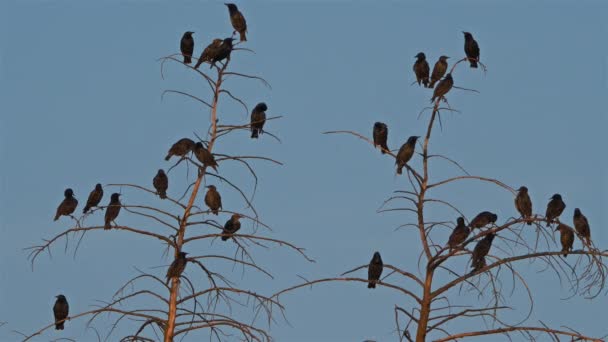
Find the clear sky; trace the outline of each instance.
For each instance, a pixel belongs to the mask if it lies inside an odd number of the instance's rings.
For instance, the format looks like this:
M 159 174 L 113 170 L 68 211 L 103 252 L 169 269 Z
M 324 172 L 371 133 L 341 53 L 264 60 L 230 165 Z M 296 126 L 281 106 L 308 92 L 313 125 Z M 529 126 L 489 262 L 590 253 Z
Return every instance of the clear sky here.
M 242 52 L 233 57 L 233 69 L 263 76 L 273 85 L 271 90 L 254 81 L 231 79 L 225 84 L 252 108 L 259 101 L 268 103 L 268 116 L 285 115 L 283 120 L 267 122 L 267 130 L 283 138 L 281 145 L 265 135 L 255 142 L 244 131 L 218 143 L 217 153 L 268 155 L 285 163 L 282 167 L 257 162 L 259 184 L 255 202 L 263 220 L 275 229 L 269 236 L 286 239 L 304 248 L 317 262 L 311 265 L 286 249 L 257 250 L 255 255 L 275 274 L 273 282 L 218 263 L 213 266 L 230 274 L 242 286 L 267 295 L 305 279 L 334 276 L 369 261 L 374 251 L 381 251 L 384 261 L 417 273 L 416 261 L 420 248 L 415 232 L 394 228 L 413 219 L 412 215 L 375 212 L 393 190 L 409 188 L 405 177 L 395 177 L 393 161 L 354 137 L 321 135 L 324 130 L 349 129 L 369 136 L 375 120 L 389 125 L 389 147 L 397 148 L 411 135 L 423 135 L 427 121 L 415 117 L 429 103 L 430 91 L 411 85 L 414 55 L 423 50 L 432 65 L 443 53 L 454 60 L 463 57 L 463 30 L 473 32 L 489 72 L 460 67 L 454 75 L 456 85 L 479 90 L 480 94 L 453 89 L 448 96 L 451 105 L 463 113 L 443 115 L 443 130 L 435 129 L 430 152 L 449 155 L 473 174 L 498 178 L 513 187 L 528 185 L 536 212 L 543 212 L 550 195 L 560 192 L 568 206 L 562 217 L 570 223 L 574 207 L 581 208 L 590 221 L 593 241 L 604 249 L 608 246 L 606 126 L 608 7 L 601 1 L 554 2 L 458 1 L 413 2 L 319 1 L 251 1 L 238 3 L 250 26 L 247 45 L 255 54 Z M 14 330 L 30 333 L 51 322 L 55 294 L 66 294 L 73 313 L 87 310 L 98 300 L 108 300 L 136 267 L 163 276 L 169 261 L 159 244 L 116 231 L 87 234 L 74 260 L 72 239 L 67 254 L 62 241 L 52 249 L 52 257 L 41 255 L 33 272 L 24 249 L 67 228 L 69 220 L 51 221 L 66 186 L 73 188 L 82 206 L 95 183 L 134 183 L 150 186 L 157 169 L 169 166 L 162 160 L 169 146 L 179 138 L 207 131 L 208 110 L 183 97 L 160 95 L 164 89 L 186 90 L 202 97 L 209 95 L 205 83 L 193 72 L 176 63 L 167 64 L 163 81 L 158 58 L 177 52 L 183 31 L 195 31 L 195 56 L 213 38 L 232 32 L 224 4 L 214 1 L 2 1 L 0 8 L 0 151 L 1 161 L 0 320 L 9 324 L 0 328 L 0 341 L 17 340 Z M 394 303 L 407 307 L 411 303 L 383 287 L 371 292 L 361 283 L 333 283 L 295 292 L 282 298 L 290 325 L 281 320 L 270 329 L 277 341 L 394 341 Z M 564 301 L 569 294 L 552 272 L 536 273 L 542 266 L 525 262 L 515 265 L 524 273 L 536 298 L 530 324 L 568 325 L 590 335 L 606 335 L 605 293 L 592 301 L 577 297 Z M 493 186 L 462 182 L 441 193 L 470 217 L 483 210 L 497 211 L 500 222 L 515 214 L 512 195 Z M 51 331 L 38 341 L 67 336 L 84 342 L 95 338 L 81 320 L 67 323 L 64 332 Z M 235 103 L 223 100 L 220 110 L 222 123 L 247 123 L 248 115 Z M 506 316 L 510 324 L 527 316 L 527 302 L 518 289 L 508 303 L 518 310 Z M 188 179 L 184 167 L 171 173 L 169 195 L 184 192 Z M 251 189 L 250 182 L 235 164 L 225 163 L 220 170 Z M 219 184 L 226 208 L 245 209 L 235 193 Z M 123 188 L 124 203 L 156 203 L 154 199 Z M 235 245 L 201 243 L 197 256 L 210 250 L 233 254 Z M 453 167 L 437 161 L 431 175 L 436 180 L 457 173 Z M 473 305 L 485 300 L 463 292 L 454 296 L 457 303 Z M 432 218 L 454 220 L 454 215 L 430 208 Z M 482 327 L 471 323 L 448 326 L 454 332 Z M 123 224 L 141 225 L 143 221 L 122 213 Z M 110 341 L 134 328 L 126 322 Z M 95 327 L 106 332 L 111 322 L 102 318 Z M 88 219 L 96 225 L 103 219 L 99 213 Z M 205 280 L 191 267 L 185 272 Z M 105 204 L 113 189 L 106 188 Z M 419 157 L 411 165 L 420 167 Z

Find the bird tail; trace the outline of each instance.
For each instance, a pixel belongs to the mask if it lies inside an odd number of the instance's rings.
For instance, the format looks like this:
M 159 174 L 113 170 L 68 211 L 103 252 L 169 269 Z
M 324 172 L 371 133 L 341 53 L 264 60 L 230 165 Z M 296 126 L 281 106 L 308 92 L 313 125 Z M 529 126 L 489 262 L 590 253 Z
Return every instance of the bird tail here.
M 184 63 L 187 64 L 191 64 L 192 62 L 191 56 L 185 55 L 184 56 Z
M 478 65 L 476 60 L 472 59 L 468 60 L 470 61 L 470 67 L 473 68 L 478 68 Z
M 241 31 L 243 32 L 239 32 L 240 36 L 240 40 L 241 42 L 246 41 L 247 41 L 246 36 L 246 31 Z
M 106 221 L 104 226 L 104 230 L 110 230 L 111 228 L 111 223 L 110 221 Z
M 54 217 L 54 221 L 57 221 L 59 219 L 60 215 L 59 213 L 55 215 L 57 216 Z
M 89 207 L 88 205 L 84 207 L 83 212 L 85 215 L 90 209 L 90 205 Z
M 564 252 L 563 257 L 566 258 L 568 254 L 568 249 L 566 248 L 561 250 L 563 251 L 561 252 Z
M 547 219 L 547 223 L 546 226 L 549 227 L 551 226 L 551 220 Z
M 389 150 L 387 145 L 385 144 L 386 145 L 381 145 L 381 152 L 382 154 L 386 154 L 388 152 L 385 152 Z
M 226 241 L 231 237 L 227 236 L 222 236 L 221 239 L 222 241 Z
M 532 220 L 531 219 L 526 222 L 528 226 L 529 225 L 532 225 Z
M 430 101 L 432 103 L 435 99 L 437 97 L 433 96 Z
M 56 323 L 55 325 L 55 329 L 58 330 L 64 330 L 64 322 L 59 322 L 61 323 Z
M 423 79 L 423 81 L 422 81 L 424 85 L 424 87 L 429 88 L 429 80 L 427 79 Z
M 171 159 L 171 154 L 169 154 L 165 157 L 165 161 L 169 161 L 170 157 Z
M 251 138 L 255 138 L 257 139 L 259 135 L 258 130 L 256 129 L 252 129 L 252 131 Z
M 166 192 L 162 191 L 164 192 L 160 192 L 159 195 L 159 197 L 162 199 L 166 199 L 167 197 Z
M 437 80 L 433 79 L 432 79 L 428 87 L 429 88 L 434 88 L 434 86 Z
M 212 213 L 217 216 L 219 214 L 219 210 L 212 210 Z
M 403 174 L 402 173 L 403 166 L 401 165 L 397 167 L 397 174 L 399 175 Z
M 370 288 L 376 288 L 376 286 L 375 282 L 369 282 L 367 287 Z
M 199 67 L 203 62 L 202 58 L 199 58 L 197 62 L 194 67 L 194 69 L 198 69 Z

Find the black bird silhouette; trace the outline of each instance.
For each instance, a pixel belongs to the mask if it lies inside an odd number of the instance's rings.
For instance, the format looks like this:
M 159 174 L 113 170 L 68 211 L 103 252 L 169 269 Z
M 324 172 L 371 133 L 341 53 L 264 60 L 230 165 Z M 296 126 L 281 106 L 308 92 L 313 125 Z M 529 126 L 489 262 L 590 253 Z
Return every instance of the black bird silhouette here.
M 163 169 L 159 169 L 157 173 L 153 179 L 153 185 L 156 190 L 157 193 L 161 199 L 166 199 L 167 197 L 166 192 L 168 188 L 168 178 Z
M 218 215 L 219 211 L 222 207 L 222 203 L 220 194 L 219 193 L 214 185 L 211 185 L 207 186 L 208 190 L 206 194 L 204 199 L 205 203 L 209 208 L 212 212 L 213 214 Z
M 579 208 L 576 208 L 574 212 L 573 221 L 576 231 L 582 239 L 585 244 L 591 247 L 590 232 L 590 227 L 587 219 L 585 215 L 583 215 Z
M 206 149 L 201 142 L 197 142 L 195 145 L 194 150 L 194 154 L 195 156 L 203 165 L 207 167 L 212 167 L 217 173 L 217 165 L 218 165 L 214 158 L 213 154 Z
M 376 283 L 380 278 L 383 271 L 383 264 L 381 256 L 379 252 L 375 252 L 369 264 L 368 269 L 368 283 L 367 288 L 376 288 Z
M 571 251 L 573 247 L 574 237 L 574 230 L 570 227 L 562 223 L 559 223 L 555 231 L 560 231 L 560 240 L 562 247 L 563 257 L 567 257 L 569 251 Z
M 263 133 L 263 127 L 265 123 L 266 119 L 266 115 L 265 111 L 268 109 L 265 103 L 262 102 L 257 104 L 251 113 L 251 118 L 250 123 L 251 129 L 252 135 L 251 133 L 251 138 L 258 138 L 259 134 Z
M 111 196 L 110 202 L 106 209 L 105 216 L 105 222 L 104 229 L 107 230 L 111 229 L 111 224 L 117 217 L 120 211 L 121 207 L 121 203 L 119 199 L 121 195 L 118 193 L 113 193 Z
M 64 199 L 57 208 L 55 218 L 54 216 L 54 221 L 58 220 L 60 216 L 70 216 L 75 210 L 78 204 L 77 200 L 74 196 L 73 190 L 71 188 L 67 188 L 64 192 Z
M 233 49 L 233 44 L 234 38 L 225 38 L 220 46 L 217 48 L 216 53 L 212 56 L 211 61 L 211 67 L 215 65 L 215 63 L 222 61 L 225 59 L 230 59 L 230 55 Z
M 216 38 L 204 49 L 199 58 L 194 68 L 198 69 L 200 65 L 204 62 L 207 62 L 211 63 L 218 53 L 223 41 L 222 39 L 218 39 Z
M 562 199 L 561 194 L 554 194 L 551 199 L 547 206 L 545 218 L 547 223 L 546 226 L 549 227 L 553 221 L 553 220 L 557 218 L 561 215 L 564 210 L 566 206 Z
M 480 54 L 480 50 L 477 42 L 473 37 L 471 33 L 462 31 L 464 35 L 465 41 L 464 49 L 467 57 L 470 63 L 470 68 L 477 68 L 478 66 L 477 62 L 479 61 Z
M 232 33 L 238 32 L 240 36 L 240 41 L 247 41 L 246 37 L 247 27 L 246 21 L 244 17 L 235 4 L 231 3 L 224 3 L 228 8 L 230 16 L 231 23 L 235 31 Z
M 172 146 L 169 150 L 167 156 L 166 155 L 165 159 L 167 162 L 172 156 L 176 156 L 183 157 L 190 152 L 194 148 L 195 144 L 191 139 L 187 138 L 182 138 L 172 145 Z
M 240 214 L 233 214 L 229 220 L 225 223 L 224 228 L 222 234 L 229 234 L 231 235 L 223 236 L 221 237 L 222 241 L 226 241 L 235 233 L 241 228 L 241 224 L 239 220 L 241 216 Z
M 387 153 L 389 149 L 387 145 L 388 132 L 388 128 L 386 124 L 381 122 L 375 122 L 373 130 L 373 137 L 374 147 L 380 146 L 381 152 L 383 154 Z
M 65 321 L 64 320 L 68 317 L 69 313 L 69 305 L 65 296 L 61 294 L 56 297 L 56 301 L 53 307 L 53 311 L 55 320 L 55 330 L 64 330 L 64 325 Z
M 453 79 L 451 73 L 448 73 L 443 80 L 442 79 L 434 90 L 433 97 L 432 95 L 431 102 L 432 102 L 437 98 L 441 99 L 442 98 L 450 91 L 453 85 Z
M 396 158 L 397 174 L 402 174 L 402 169 L 406 164 L 412 157 L 414 153 L 417 139 L 420 137 L 418 136 L 410 136 L 406 142 L 402 146 L 398 152 Z
M 188 259 L 185 256 L 189 253 L 183 252 L 179 252 L 178 256 L 175 259 L 170 266 L 167 271 L 166 278 L 166 284 L 168 285 L 171 279 L 175 277 L 179 278 L 185 269 L 187 264 Z
M 470 222 L 469 226 L 473 229 L 478 228 L 482 228 L 486 226 L 491 223 L 495 223 L 497 219 L 497 215 L 491 212 L 487 211 L 484 211 L 480 213 Z
M 97 207 L 100 202 L 103 196 L 103 190 L 102 185 L 98 183 L 95 187 L 90 193 L 83 211 L 85 214 L 93 207 Z
M 527 225 L 532 225 L 532 203 L 528 193 L 528 187 L 522 186 L 518 189 L 518 193 L 514 201 L 515 203 L 515 207 L 522 217 L 522 218 L 526 220 Z
M 466 226 L 465 221 L 463 217 L 459 217 L 457 220 L 457 224 L 450 236 L 448 241 L 448 245 L 450 250 L 455 248 L 466 240 L 470 233 L 470 229 Z
M 444 56 L 440 56 L 439 60 L 435 63 L 431 76 L 431 82 L 430 80 L 429 88 L 434 88 L 435 83 L 441 79 L 445 74 L 447 70 L 448 66 L 447 59 L 450 57 Z
M 430 69 L 428 63 L 427 63 L 425 54 L 422 51 L 415 56 L 417 59 L 413 66 L 413 70 L 415 74 L 418 85 L 422 83 L 424 87 L 428 87 L 429 83 L 429 75 Z
M 486 266 L 485 258 L 488 254 L 491 248 L 492 244 L 495 234 L 490 233 L 477 243 L 472 254 L 471 262 L 474 273 L 475 272 Z
M 180 42 L 180 49 L 183 56 L 183 62 L 186 64 L 190 64 L 192 61 L 191 57 L 192 57 L 194 49 L 194 41 L 192 35 L 195 32 L 188 31 L 183 34 L 183 35 Z

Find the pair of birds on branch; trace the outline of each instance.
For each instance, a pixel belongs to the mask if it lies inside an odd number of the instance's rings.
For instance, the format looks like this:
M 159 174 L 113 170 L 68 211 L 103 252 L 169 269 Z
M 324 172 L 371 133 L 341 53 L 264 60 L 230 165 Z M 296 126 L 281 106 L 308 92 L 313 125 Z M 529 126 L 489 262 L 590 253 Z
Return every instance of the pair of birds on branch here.
M 490 224 L 494 224 L 497 220 L 497 215 L 488 211 L 483 211 L 476 216 L 467 227 L 463 217 L 458 217 L 456 226 L 452 232 L 448 240 L 448 246 L 450 250 L 455 249 L 466 240 L 472 230 L 476 228 L 480 229 Z M 493 240 L 496 234 L 492 233 L 489 233 L 481 240 L 476 245 L 472 254 L 471 261 L 471 265 L 474 272 L 486 266 L 485 259 L 491 248 Z
M 210 210 L 215 216 L 219 215 L 219 210 L 222 209 L 222 201 L 220 193 L 217 190 L 216 186 L 212 185 L 207 186 L 207 191 L 204 198 L 205 203 Z M 241 224 L 240 219 L 242 215 L 235 213 L 225 222 L 222 234 L 225 234 L 221 237 L 222 241 L 226 241 L 235 233 L 241 228 Z
M 410 136 L 404 144 L 400 148 L 396 155 L 397 174 L 402 174 L 402 170 L 413 156 L 415 151 L 416 142 L 421 137 L 417 136 Z M 372 135 L 373 137 L 373 143 L 375 148 L 380 147 L 381 153 L 385 154 L 391 150 L 387 147 L 388 131 L 388 126 L 384 123 L 380 122 L 376 122 L 373 127 Z
M 67 188 L 64 192 L 64 199 L 57 208 L 54 221 L 56 221 L 62 216 L 69 216 L 73 218 L 72 214 L 75 210 L 78 204 L 78 200 L 75 198 L 73 190 L 71 188 Z M 120 211 L 121 205 L 119 193 L 113 193 L 111 196 L 110 202 L 106 208 L 104 229 L 111 229 L 111 224 L 117 217 Z M 84 215 L 92 208 L 98 206 L 104 194 L 102 186 L 98 183 L 90 193 L 83 211 Z

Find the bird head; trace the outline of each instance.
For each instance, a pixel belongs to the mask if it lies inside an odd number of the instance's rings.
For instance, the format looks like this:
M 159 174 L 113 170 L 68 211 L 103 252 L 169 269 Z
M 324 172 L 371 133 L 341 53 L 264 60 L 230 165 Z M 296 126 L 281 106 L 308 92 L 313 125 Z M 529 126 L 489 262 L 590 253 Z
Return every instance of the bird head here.
M 381 263 L 382 261 L 382 259 L 380 253 L 377 251 L 376 251 L 373 256 L 372 261 L 372 263 Z
M 216 190 L 216 186 L 212 185 L 210 185 L 206 187 L 210 190 L 214 190 L 215 191 Z
M 420 52 L 414 57 L 420 60 L 424 60 L 426 57 L 424 53 L 422 52 Z
M 228 8 L 231 13 L 234 11 L 238 10 L 237 6 L 235 4 L 231 3 L 224 3 Z
M 446 81 L 448 79 L 452 80 L 452 76 L 451 73 L 447 73 L 445 77 Z
M 518 190 L 519 192 L 526 193 L 528 192 L 528 188 L 525 186 L 521 186 Z
M 408 139 L 407 143 L 411 144 L 415 144 L 416 142 L 420 137 L 421 136 L 410 136 Z
M 468 32 L 462 31 L 462 32 L 464 35 L 465 39 L 473 39 L 473 38 L 472 34 Z
M 111 196 L 111 202 L 115 202 L 119 201 L 119 197 L 122 195 L 118 193 L 113 193 Z
M 495 223 L 497 220 L 497 215 L 493 213 L 490 216 L 490 221 L 491 223 Z
M 159 175 L 164 175 L 165 173 L 163 169 L 159 169 L 158 172 Z
M 268 109 L 267 105 L 263 102 L 259 102 L 261 103 L 258 103 L 254 109 L 256 111 L 266 111 Z
M 198 149 L 203 148 L 203 144 L 200 142 L 196 142 L 195 147 L 196 148 Z
M 64 295 L 60 294 L 55 297 L 60 301 L 66 301 L 66 297 Z
M 188 253 L 186 252 L 179 252 L 179 257 L 181 258 L 185 258 Z
M 187 31 L 183 34 L 187 37 L 191 37 L 195 32 L 191 31 Z
M 580 216 L 581 214 L 581 212 L 579 208 L 575 208 L 574 212 L 574 216 Z
M 236 213 L 232 215 L 232 219 L 235 221 L 237 221 L 243 216 L 237 213 Z
M 229 37 L 230 38 L 225 38 L 223 41 L 223 43 L 228 45 L 232 46 L 232 42 L 236 39 L 235 38 Z
M 463 217 L 458 217 L 457 220 L 457 224 L 460 226 L 465 225 L 465 221 Z
M 554 194 L 551 198 L 551 200 L 562 200 L 562 198 L 560 194 Z
M 97 183 L 95 187 L 95 190 L 102 190 L 102 185 L 99 183 Z
M 67 188 L 64 192 L 64 196 L 67 198 L 69 198 L 73 197 L 74 194 L 72 189 L 71 188 Z
M 489 240 L 487 241 L 492 242 L 496 235 L 495 233 L 491 233 L 487 235 L 486 235 L 484 239 Z
M 450 58 L 450 57 L 443 55 L 441 57 L 440 55 L 440 60 L 446 62 L 444 61 L 448 61 L 446 60 Z

